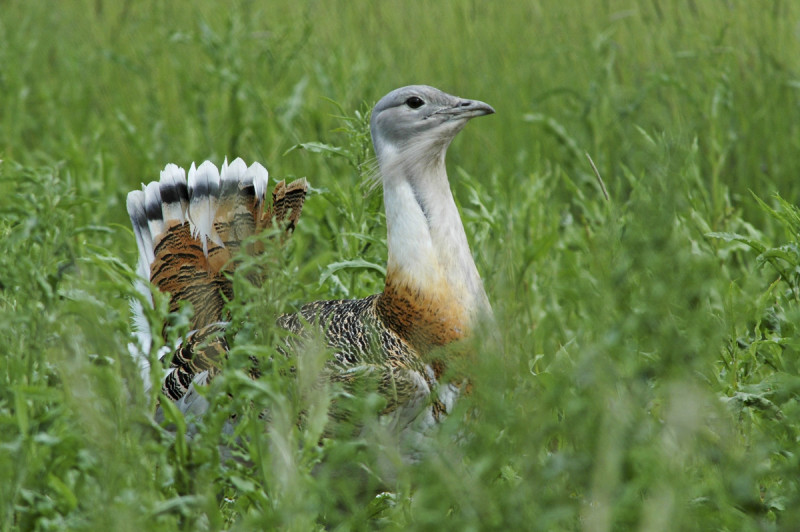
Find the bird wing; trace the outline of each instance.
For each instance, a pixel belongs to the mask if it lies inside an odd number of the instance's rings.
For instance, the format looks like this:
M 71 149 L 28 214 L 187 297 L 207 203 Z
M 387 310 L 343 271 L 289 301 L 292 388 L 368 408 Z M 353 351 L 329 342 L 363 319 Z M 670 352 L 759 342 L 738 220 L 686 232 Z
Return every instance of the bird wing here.
M 412 421 L 423 407 L 431 407 L 435 416 L 446 409 L 434 399 L 431 403 L 432 392 L 438 387 L 437 378 L 432 368 L 424 363 L 419 355 L 411 345 L 383 322 L 377 310 L 380 294 L 360 299 L 319 301 L 304 305 L 298 313 L 284 315 L 279 318 L 278 325 L 296 334 L 301 339 L 320 332 L 333 355 L 326 366 L 326 375 L 332 382 L 341 384 L 349 392 L 366 386 L 371 387 L 386 400 L 381 416 L 393 415 L 395 424 L 405 425 Z M 294 352 L 302 352 L 295 345 Z

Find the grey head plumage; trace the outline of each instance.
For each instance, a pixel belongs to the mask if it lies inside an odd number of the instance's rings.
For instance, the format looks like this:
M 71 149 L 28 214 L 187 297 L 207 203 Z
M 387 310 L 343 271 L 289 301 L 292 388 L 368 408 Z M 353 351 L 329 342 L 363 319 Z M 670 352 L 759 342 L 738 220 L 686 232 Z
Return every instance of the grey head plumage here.
M 371 120 L 371 132 L 377 158 L 382 167 L 392 163 L 395 157 L 425 163 L 433 162 L 443 158 L 444 153 L 452 140 L 471 118 L 494 113 L 494 109 L 484 102 L 457 97 L 430 86 L 422 85 L 411 85 L 394 90 L 382 98 L 373 109 Z

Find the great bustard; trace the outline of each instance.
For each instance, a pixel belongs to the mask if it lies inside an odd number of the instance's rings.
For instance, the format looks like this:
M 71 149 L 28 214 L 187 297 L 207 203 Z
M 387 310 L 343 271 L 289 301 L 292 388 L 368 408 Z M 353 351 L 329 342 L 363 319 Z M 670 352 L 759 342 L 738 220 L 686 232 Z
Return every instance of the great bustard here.
M 394 426 L 401 430 L 413 423 L 420 430 L 435 423 L 452 408 L 463 384 L 459 381 L 441 382 L 445 363 L 430 356 L 436 349 L 468 336 L 481 319 L 491 319 L 491 309 L 469 247 L 464 228 L 451 192 L 445 168 L 445 154 L 453 138 L 471 118 L 495 112 L 487 103 L 455 97 L 429 86 L 415 85 L 394 90 L 381 99 L 373 109 L 371 120 L 372 138 L 382 177 L 387 226 L 388 258 L 384 292 L 363 299 L 319 301 L 304 305 L 297 313 L 277 317 L 278 325 L 302 335 L 309 323 L 321 330 L 333 354 L 328 366 L 332 376 L 369 364 L 388 403 L 383 414 L 395 416 Z M 227 275 L 236 265 L 232 260 L 244 238 L 271 226 L 274 220 L 292 230 L 301 212 L 307 189 L 305 180 L 277 184 L 270 200 L 266 197 L 268 173 L 258 162 L 248 168 L 240 158 L 223 166 L 220 173 L 210 161 L 189 169 L 188 184 L 183 169 L 167 164 L 159 180 L 128 194 L 127 205 L 138 244 L 140 275 L 162 291 L 171 292 L 170 308 L 175 310 L 183 299 L 193 304 L 192 332 L 174 352 L 160 384 L 165 395 L 183 411 L 202 412 L 207 404 L 193 389 L 194 383 L 205 383 L 215 373 L 228 347 L 218 332 L 224 328 L 223 304 L 233 293 Z M 152 342 L 141 309 L 134 305 L 140 347 L 135 349 L 146 384 L 151 380 L 146 354 Z M 146 283 L 141 283 L 142 292 L 149 294 Z

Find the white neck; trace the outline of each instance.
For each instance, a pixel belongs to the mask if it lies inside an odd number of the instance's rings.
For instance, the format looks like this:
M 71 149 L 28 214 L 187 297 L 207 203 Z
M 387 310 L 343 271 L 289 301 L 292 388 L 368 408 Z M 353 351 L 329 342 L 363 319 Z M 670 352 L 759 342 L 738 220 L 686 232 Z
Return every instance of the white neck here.
M 462 222 L 450 189 L 444 162 L 446 146 L 435 157 L 413 157 L 388 150 L 381 157 L 387 225 L 388 255 L 387 278 L 421 292 L 444 296 L 444 304 L 458 304 L 471 318 L 482 311 L 490 311 L 489 303 L 471 253 Z

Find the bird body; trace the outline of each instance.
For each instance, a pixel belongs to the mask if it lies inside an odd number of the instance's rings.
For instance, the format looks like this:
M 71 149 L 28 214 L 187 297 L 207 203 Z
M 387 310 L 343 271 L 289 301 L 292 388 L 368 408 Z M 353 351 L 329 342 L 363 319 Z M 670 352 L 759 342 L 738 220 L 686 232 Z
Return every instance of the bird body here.
M 277 317 L 277 324 L 303 337 L 319 330 L 333 353 L 325 372 L 331 380 L 345 385 L 367 372 L 378 381 L 378 391 L 387 399 L 382 416 L 401 433 L 410 428 L 424 431 L 451 410 L 461 387 L 461 381 L 442 382 L 445 363 L 434 356 L 437 349 L 469 336 L 479 321 L 492 315 L 445 172 L 445 153 L 451 141 L 470 118 L 495 112 L 486 103 L 454 97 L 432 87 L 417 85 L 394 90 L 379 101 L 372 112 L 371 131 L 383 183 L 387 228 L 387 273 L 383 292 L 362 299 L 319 301 L 302 306 L 297 313 Z M 188 183 L 177 165 L 167 165 L 159 180 L 129 194 L 128 207 L 140 252 L 139 273 L 161 290 L 171 293 L 170 308 L 175 310 L 183 299 L 194 306 L 193 331 L 175 351 L 161 384 L 165 394 L 185 411 L 199 411 L 204 401 L 191 388 L 213 376 L 228 347 L 218 332 L 224 328 L 223 303 L 233 295 L 227 275 L 236 267 L 235 258 L 243 239 L 272 225 L 273 221 L 293 229 L 300 215 L 307 188 L 305 180 L 276 186 L 271 204 L 266 200 L 267 172 L 258 162 L 248 168 L 239 158 L 219 173 L 209 161 L 190 169 Z M 148 338 L 140 331 L 140 353 L 149 350 Z M 141 317 L 134 319 L 142 332 L 144 321 Z

